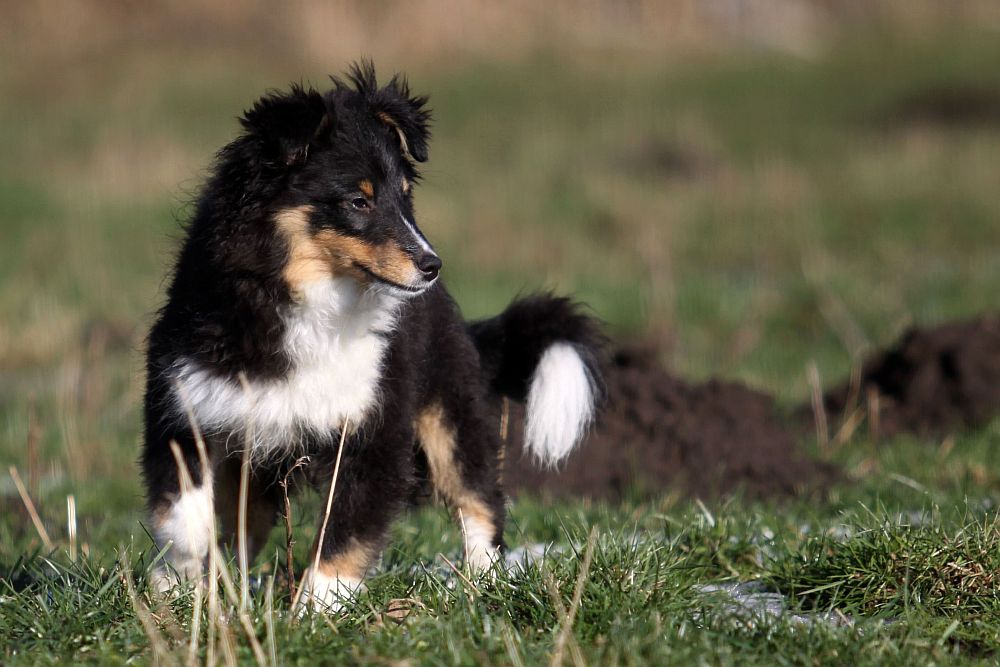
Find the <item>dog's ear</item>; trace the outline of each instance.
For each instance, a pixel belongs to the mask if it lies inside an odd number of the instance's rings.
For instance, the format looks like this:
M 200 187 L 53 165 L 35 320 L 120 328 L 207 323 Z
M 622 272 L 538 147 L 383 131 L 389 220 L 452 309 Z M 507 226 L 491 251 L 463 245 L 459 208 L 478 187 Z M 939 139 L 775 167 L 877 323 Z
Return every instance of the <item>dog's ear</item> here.
M 430 129 L 431 113 L 427 106 L 427 97 L 410 95 L 410 87 L 405 78 L 398 74 L 383 88 L 377 89 L 372 97 L 371 102 L 378 119 L 394 130 L 399 138 L 399 147 L 407 158 L 421 162 L 427 162 L 427 142 L 430 138 Z M 370 70 L 371 83 L 374 83 L 374 68 Z
M 411 96 L 406 77 L 396 74 L 385 87 L 378 87 L 374 65 L 370 60 L 363 60 L 350 67 L 347 77 L 357 93 L 363 96 L 377 118 L 396 133 L 402 152 L 406 158 L 418 162 L 425 162 L 428 158 L 429 127 L 432 113 L 426 108 L 427 98 L 423 96 Z M 348 84 L 336 77 L 331 77 L 338 90 L 348 89 Z
M 406 79 L 396 74 L 385 87 L 379 90 L 374 103 L 377 118 L 396 132 L 404 155 L 418 162 L 425 162 L 428 158 L 428 141 L 430 137 L 430 126 L 431 112 L 426 108 L 427 96 L 411 96 Z
M 293 85 L 289 92 L 271 93 L 259 99 L 240 121 L 248 135 L 256 140 L 261 164 L 272 169 L 283 169 L 302 164 L 307 160 L 310 145 L 328 135 L 333 121 L 322 96 L 315 89 Z

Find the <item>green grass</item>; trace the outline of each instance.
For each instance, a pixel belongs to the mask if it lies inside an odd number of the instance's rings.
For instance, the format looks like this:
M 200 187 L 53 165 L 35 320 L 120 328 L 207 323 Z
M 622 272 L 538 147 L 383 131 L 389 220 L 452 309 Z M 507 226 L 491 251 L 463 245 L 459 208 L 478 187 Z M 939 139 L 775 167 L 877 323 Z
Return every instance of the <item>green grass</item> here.
M 960 663 L 993 654 L 1000 635 L 1000 606 L 993 577 L 1000 560 L 995 522 L 978 507 L 948 519 L 937 509 L 902 519 L 885 510 L 850 509 L 833 518 L 814 515 L 804 508 L 765 509 L 726 505 L 711 514 L 675 508 L 664 514 L 652 507 L 623 509 L 560 507 L 558 514 L 525 502 L 514 511 L 513 537 L 549 538 L 562 547 L 522 574 L 502 573 L 472 589 L 449 576 L 437 552 L 457 556 L 455 541 L 438 542 L 432 536 L 447 530 L 442 514 L 426 512 L 405 522 L 366 594 L 341 617 L 292 619 L 280 580 L 274 606 L 275 650 L 285 664 L 329 659 L 342 663 L 407 659 L 420 664 L 536 664 L 549 659 L 574 594 L 580 584 L 581 598 L 571 636 L 588 664 L 686 664 L 693 660 L 745 664 L 804 663 L 850 660 L 863 664 L 932 664 L 947 659 Z M 129 543 L 120 562 L 113 550 L 72 564 L 64 557 L 25 556 L 3 573 L 18 590 L 4 590 L 0 630 L 7 639 L 6 664 L 73 661 L 118 661 L 150 650 L 123 577 L 124 566 L 140 587 L 153 554 Z M 699 589 L 700 583 L 758 579 L 787 594 L 790 606 L 802 613 L 836 610 L 854 623 L 840 627 L 734 615 L 725 600 Z M 153 605 L 164 643 L 179 657 L 186 651 L 194 606 L 190 592 L 168 604 Z M 266 584 L 256 592 L 251 614 L 257 637 L 266 642 Z M 597 531 L 592 564 L 581 578 L 582 558 L 591 526 Z M 252 661 L 252 654 L 240 627 L 231 627 L 242 659 Z M 402 604 L 410 611 L 404 619 L 393 618 L 387 611 Z M 264 565 L 261 576 L 266 580 L 273 568 Z
M 664 362 L 690 377 L 726 376 L 774 392 L 787 404 L 807 396 L 806 366 L 814 360 L 826 382 L 845 376 L 857 355 L 892 340 L 906 325 L 969 316 L 995 308 L 1000 269 L 999 127 L 886 127 L 884 116 L 900 99 L 938 81 L 1000 86 L 1000 45 L 993 35 L 946 35 L 914 41 L 860 39 L 811 62 L 761 53 L 670 61 L 634 56 L 537 59 L 409 72 L 416 89 L 431 93 L 436 119 L 431 161 L 417 199 L 419 221 L 444 258 L 446 279 L 469 317 L 496 313 L 515 293 L 549 286 L 586 300 L 617 335 L 654 337 L 664 344 Z M 1000 637 L 996 506 L 1000 499 L 1000 423 L 944 440 L 904 437 L 874 442 L 861 432 L 830 456 L 848 475 L 827 497 L 771 504 L 730 497 L 699 505 L 670 493 L 615 504 L 515 502 L 506 539 L 512 546 L 551 541 L 552 556 L 520 577 L 501 573 L 475 590 L 446 586 L 440 554 L 459 555 L 458 535 L 439 508 L 414 511 L 402 520 L 367 595 L 344 617 L 291 619 L 284 579 L 275 582 L 274 649 L 282 663 L 538 664 L 550 661 L 578 580 L 590 530 L 598 535 L 570 637 L 586 664 L 940 664 L 996 660 Z M 234 116 L 266 87 L 325 74 L 288 61 L 260 62 L 154 50 L 131 58 L 94 55 L 63 85 L 50 86 L 16 58 L 0 60 L 0 332 L 0 462 L 20 468 L 57 547 L 46 554 L 9 478 L 0 479 L 0 663 L 153 662 L 155 655 L 122 576 L 129 572 L 171 655 L 183 662 L 192 620 L 192 594 L 161 606 L 147 598 L 142 584 L 155 554 L 143 529 L 137 467 L 142 336 L 158 304 L 177 229 L 213 151 L 234 135 Z M 833 611 L 854 620 L 846 628 L 771 618 L 752 623 L 702 585 L 760 580 L 803 614 Z M 302 570 L 318 504 L 311 496 L 296 507 L 297 567 Z M 284 559 L 278 530 L 254 573 L 265 583 Z M 65 498 L 77 501 L 80 558 L 68 557 Z M 268 649 L 264 585 L 250 607 L 254 631 Z M 254 661 L 247 639 L 236 622 L 230 626 L 240 661 Z M 395 599 L 411 599 L 412 612 L 400 623 L 385 614 Z M 689 159 L 690 169 L 673 171 L 655 160 L 663 152 Z

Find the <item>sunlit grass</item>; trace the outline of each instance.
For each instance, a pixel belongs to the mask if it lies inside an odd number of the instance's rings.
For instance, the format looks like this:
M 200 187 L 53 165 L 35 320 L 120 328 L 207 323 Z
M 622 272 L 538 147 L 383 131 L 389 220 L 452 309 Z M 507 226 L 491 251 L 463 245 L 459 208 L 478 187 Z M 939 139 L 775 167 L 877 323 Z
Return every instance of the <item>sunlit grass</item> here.
M 778 394 L 785 404 L 807 397 L 806 365 L 814 361 L 825 383 L 846 376 L 853 356 L 888 342 L 912 322 L 931 323 L 995 309 L 1000 272 L 998 125 L 890 124 L 885 118 L 901 98 L 943 80 L 1000 86 L 1000 47 L 992 35 L 906 43 L 858 43 L 811 61 L 764 55 L 676 63 L 642 59 L 611 68 L 548 58 L 410 77 L 417 90 L 430 93 L 437 118 L 430 162 L 417 197 L 418 221 L 444 257 L 446 281 L 469 316 L 493 314 L 518 292 L 552 287 L 586 301 L 616 335 L 656 337 L 670 366 L 689 377 L 727 376 Z M 599 535 L 566 652 L 591 664 L 796 663 L 915 664 L 994 657 L 998 643 L 995 504 L 1000 498 L 997 424 L 950 439 L 905 437 L 876 442 L 861 432 L 829 456 L 846 474 L 823 502 L 795 500 L 779 505 L 733 499 L 697 504 L 669 492 L 611 507 L 583 502 L 548 507 L 523 498 L 513 505 L 508 544 L 554 543 L 553 557 L 520 578 L 505 574 L 473 591 L 444 585 L 442 553 L 454 560 L 461 549 L 457 531 L 438 508 L 415 511 L 401 521 L 368 594 L 344 619 L 295 621 L 289 614 L 279 530 L 255 567 L 254 632 L 266 643 L 267 580 L 274 575 L 275 649 L 283 662 L 407 660 L 430 664 L 537 664 L 550 660 L 575 589 L 590 528 Z M 13 90 L 0 103 L 0 462 L 17 465 L 57 548 L 46 554 L 10 479 L 0 477 L 0 662 L 15 664 L 154 659 L 139 612 L 146 604 L 170 656 L 184 662 L 192 619 L 191 593 L 166 606 L 146 598 L 143 583 L 154 554 L 141 524 L 142 495 L 137 475 L 143 335 L 160 300 L 175 238 L 212 153 L 234 135 L 236 115 L 266 87 L 324 75 L 282 62 L 235 66 L 222 57 L 201 64 L 197 54 L 153 55 L 130 62 L 80 64 L 82 84 L 51 92 L 0 62 L 3 84 Z M 756 579 L 776 588 L 796 611 L 836 610 L 855 620 L 853 627 L 801 626 L 776 618 L 749 627 L 698 589 L 703 584 Z M 310 495 L 294 509 L 300 572 L 320 502 Z M 79 558 L 70 563 L 65 501 L 76 498 Z M 240 660 L 254 660 L 236 625 L 231 630 Z M 401 624 L 388 613 L 397 600 L 411 610 Z M 134 578 L 139 606 L 128 594 L 124 571 Z

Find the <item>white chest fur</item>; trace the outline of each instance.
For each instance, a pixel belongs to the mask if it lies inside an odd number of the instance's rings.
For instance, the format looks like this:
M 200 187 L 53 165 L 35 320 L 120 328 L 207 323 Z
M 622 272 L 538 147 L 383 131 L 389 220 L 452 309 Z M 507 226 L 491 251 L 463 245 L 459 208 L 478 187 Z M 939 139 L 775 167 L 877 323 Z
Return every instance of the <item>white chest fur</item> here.
M 329 438 L 347 421 L 356 426 L 378 408 L 378 389 L 387 342 L 386 334 L 394 325 L 399 302 L 386 294 L 370 290 L 362 291 L 351 279 L 326 279 L 306 285 L 300 301 L 285 317 L 284 347 L 292 362 L 289 372 L 282 379 L 250 381 L 247 388 L 189 360 L 179 360 L 173 375 L 179 386 L 178 407 L 190 406 L 201 429 L 206 433 L 221 432 L 253 434 L 253 455 L 264 456 L 277 450 L 289 450 L 299 446 L 304 431 Z M 229 445 L 238 449 L 243 444 L 233 442 Z

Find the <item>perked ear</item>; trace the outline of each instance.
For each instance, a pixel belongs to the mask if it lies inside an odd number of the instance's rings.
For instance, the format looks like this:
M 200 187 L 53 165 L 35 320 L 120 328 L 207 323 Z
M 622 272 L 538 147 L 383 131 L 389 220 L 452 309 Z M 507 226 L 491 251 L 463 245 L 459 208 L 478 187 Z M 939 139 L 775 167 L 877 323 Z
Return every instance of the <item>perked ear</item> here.
M 428 99 L 424 96 L 411 96 L 406 78 L 398 74 L 393 77 L 386 86 L 379 88 L 373 63 L 368 60 L 363 60 L 350 67 L 348 78 L 357 92 L 364 96 L 378 119 L 397 133 L 402 151 L 407 158 L 424 163 L 428 158 L 429 127 L 432 113 L 426 107 Z M 346 85 L 336 77 L 331 77 L 339 90 Z
M 397 75 L 392 78 L 387 86 L 379 91 L 376 114 L 379 119 L 397 132 L 404 155 L 421 163 L 428 159 L 429 128 L 431 113 L 426 107 L 427 96 L 411 96 L 406 79 Z
M 311 142 L 325 134 L 324 130 L 333 122 L 321 94 L 311 88 L 306 89 L 294 84 L 288 92 L 271 93 L 259 99 L 250 110 L 245 113 L 241 123 L 249 136 L 257 140 L 261 164 L 272 169 L 283 169 L 305 163 Z

